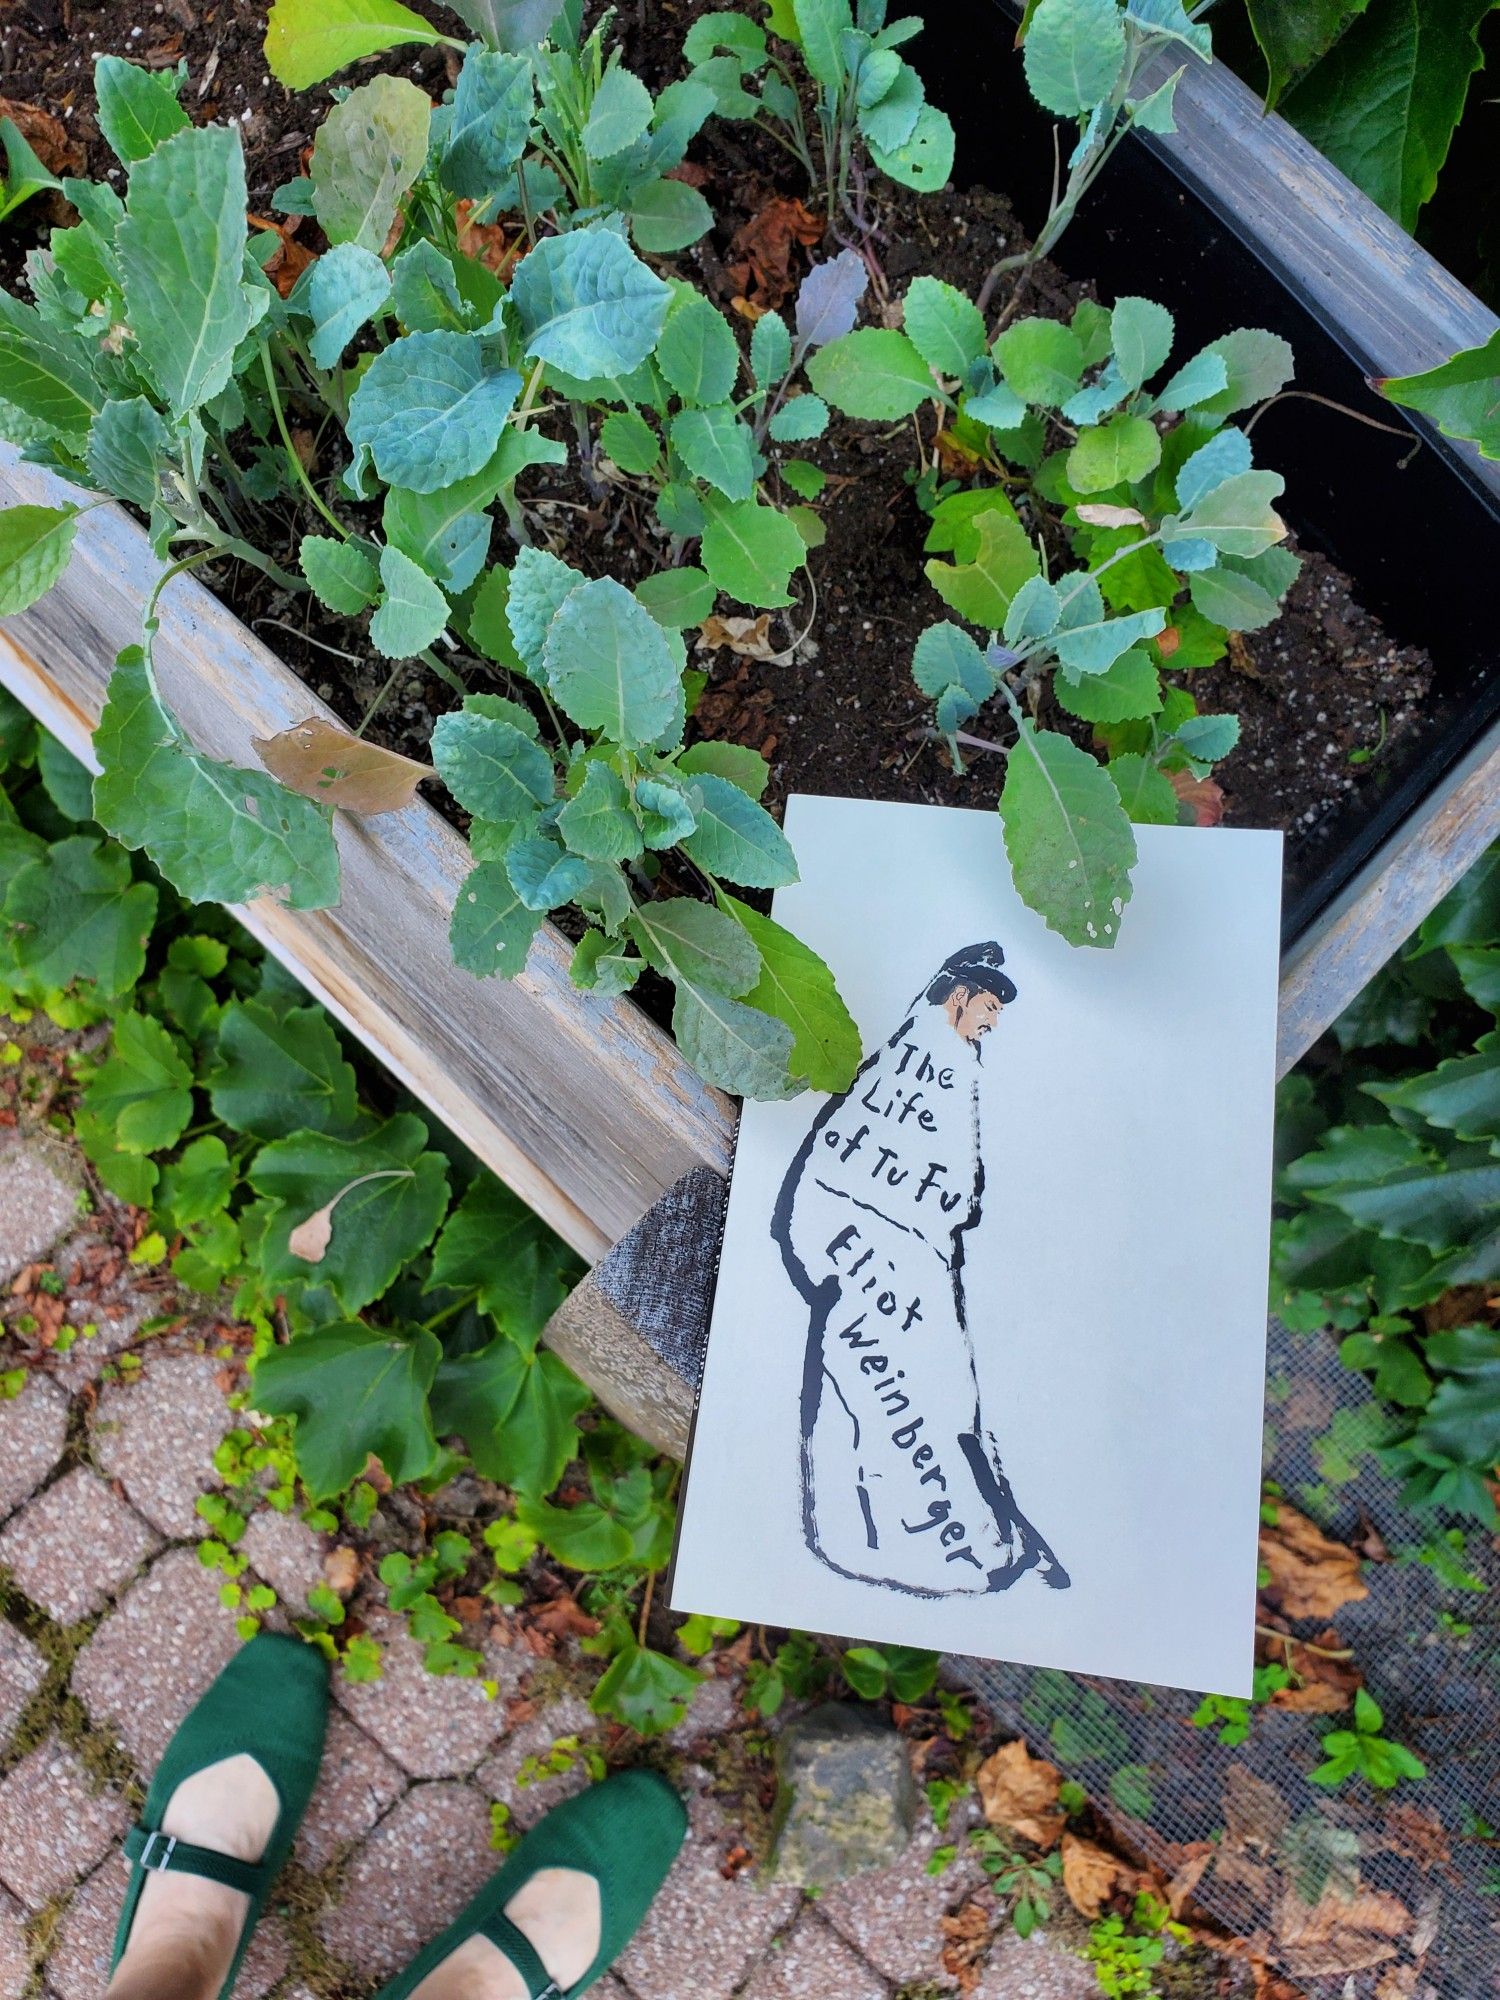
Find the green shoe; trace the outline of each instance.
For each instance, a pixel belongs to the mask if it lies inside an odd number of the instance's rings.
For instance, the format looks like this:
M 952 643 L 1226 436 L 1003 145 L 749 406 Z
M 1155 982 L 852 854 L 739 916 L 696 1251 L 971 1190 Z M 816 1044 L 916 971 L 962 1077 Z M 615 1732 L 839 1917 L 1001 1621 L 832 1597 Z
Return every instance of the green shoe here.
M 687 1814 L 672 1786 L 651 1771 L 633 1769 L 615 1775 L 553 1809 L 523 1840 L 455 1922 L 432 1941 L 375 1999 L 403 2000 L 464 1942 L 477 1935 L 487 1938 L 512 1962 L 534 2000 L 568 2000 L 584 1992 L 619 1956 L 634 1935 L 673 1864 L 687 1831 Z M 505 1906 L 532 1875 L 551 1866 L 592 1874 L 599 1887 L 601 1936 L 597 1954 L 582 1978 L 564 1989 L 551 1978 L 533 1944 L 504 1914 Z
M 111 1969 L 116 1969 L 126 1948 L 147 1872 L 174 1871 L 198 1876 L 249 1895 L 251 1905 L 220 1999 L 230 1994 L 269 1890 L 289 1854 L 318 1776 L 327 1718 L 328 1676 L 323 1656 L 297 1639 L 262 1633 L 241 1648 L 183 1721 L 167 1748 L 150 1787 L 139 1825 L 127 1835 L 123 1851 L 133 1867 L 117 1932 Z M 239 1753 L 251 1755 L 269 1777 L 279 1796 L 281 1810 L 261 1861 L 252 1863 L 182 1841 L 160 1831 L 162 1818 L 177 1787 L 201 1770 Z

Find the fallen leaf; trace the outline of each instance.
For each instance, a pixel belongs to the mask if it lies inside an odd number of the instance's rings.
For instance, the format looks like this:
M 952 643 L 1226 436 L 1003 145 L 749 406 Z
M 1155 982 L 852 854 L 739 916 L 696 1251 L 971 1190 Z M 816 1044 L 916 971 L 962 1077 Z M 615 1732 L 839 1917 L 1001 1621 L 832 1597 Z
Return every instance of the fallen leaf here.
M 518 233 L 512 240 L 498 223 L 476 223 L 471 218 L 477 203 L 466 199 L 455 203 L 455 213 L 458 225 L 457 242 L 461 253 L 476 260 L 497 275 L 505 275 L 514 264 L 525 243 L 525 238 Z
M 1044 1759 L 1031 1757 L 1024 1742 L 1019 1739 L 1002 1746 L 980 1766 L 975 1779 L 987 1823 L 1006 1827 L 1045 1851 L 1055 1847 L 1066 1823 L 1066 1814 L 1057 1801 L 1061 1774 L 1058 1768 Z
M 288 296 L 303 273 L 314 260 L 314 254 L 294 239 L 303 220 L 302 216 L 293 216 L 282 222 L 249 213 L 246 221 L 253 228 L 274 234 L 280 239 L 276 248 L 261 267 L 283 299 Z
M 1386 1809 L 1382 1840 L 1386 1848 L 1415 1862 L 1425 1871 L 1447 1864 L 1451 1858 L 1451 1850 L 1445 1829 L 1435 1817 L 1413 1805 L 1391 1805 Z
M 1145 524 L 1146 516 L 1135 508 L 1106 503 L 1079 503 L 1075 510 L 1080 520 L 1087 524 L 1104 528 L 1112 528 Z M 1170 650 L 1174 650 L 1177 636 L 1175 628 L 1171 628 L 1174 634 L 1174 644 Z M 1165 631 L 1160 637 L 1165 638 Z
M 271 737 L 254 739 L 254 747 L 265 768 L 282 783 L 298 794 L 359 814 L 371 816 L 402 809 L 413 801 L 418 783 L 434 774 L 428 765 L 362 739 L 324 718 L 312 717 Z
M 758 304 L 762 310 L 779 305 L 793 288 L 792 260 L 795 249 L 817 246 L 824 233 L 824 224 L 795 197 L 775 196 L 742 226 L 731 241 L 725 271 L 736 292 L 749 303 Z
M 383 1497 L 393 1492 L 393 1482 L 378 1459 L 372 1454 L 368 1459 L 365 1467 L 360 1477 L 363 1482 L 372 1486 L 377 1493 Z
M 1204 1841 L 1191 1844 L 1195 1850 L 1177 1868 L 1167 1883 L 1166 1900 L 1172 1919 L 1178 1920 L 1206 1870 L 1216 1857 L 1218 1849 L 1214 1842 Z
M 59 178 L 82 174 L 86 163 L 86 151 L 82 143 L 73 138 L 59 119 L 49 112 L 31 103 L 0 97 L 0 117 L 10 118 L 45 168 Z
M 1226 1773 L 1222 1803 L 1225 1826 L 1224 1843 L 1226 1847 L 1242 1846 L 1267 1852 L 1275 1848 L 1290 1819 L 1290 1811 L 1284 1798 L 1275 1786 L 1257 1777 L 1244 1765 L 1237 1762 L 1230 1765 Z
M 585 1612 L 573 1597 L 565 1594 L 531 1612 L 527 1621 L 530 1627 L 551 1637 L 562 1638 L 570 1636 L 592 1637 L 600 1630 L 598 1621 Z
M 726 647 L 737 655 L 782 665 L 790 663 L 791 652 L 778 652 L 768 637 L 771 613 L 763 612 L 754 618 L 736 615 L 722 617 L 714 613 L 701 622 L 697 644 L 701 650 Z
M 1203 828 L 1220 824 L 1224 816 L 1225 805 L 1223 791 L 1212 778 L 1195 778 L 1187 771 L 1175 771 L 1167 774 L 1179 802 L 1189 805 L 1193 812 L 1195 824 Z
M 1260 1557 L 1271 1578 L 1266 1588 L 1289 1618 L 1328 1618 L 1349 1602 L 1364 1599 L 1369 1594 L 1359 1575 L 1359 1557 L 1350 1549 L 1326 1536 L 1308 1519 L 1282 1501 L 1276 1501 L 1276 1522 L 1260 1527 Z
M 341 1597 L 347 1597 L 355 1588 L 359 1574 L 359 1560 L 356 1551 L 346 1546 L 338 1546 L 329 1551 L 324 1557 L 322 1567 L 326 1583 Z
M 1413 2000 L 1421 1971 L 1414 1965 L 1389 1966 L 1382 1975 L 1375 1989 L 1375 2000 Z
M 1409 1910 L 1396 1896 L 1362 1886 L 1346 1897 L 1330 1886 L 1311 1908 L 1289 1893 L 1281 1899 L 1277 1912 L 1276 1933 L 1285 1968 L 1296 1979 L 1360 1972 L 1395 1956 L 1412 1920 Z
M 942 1966 L 957 1983 L 961 1993 L 968 1994 L 978 1983 L 980 1962 L 988 1944 L 991 1928 L 991 1914 L 978 1897 L 971 1897 L 956 1911 L 939 1919 L 944 1941 L 941 1956 Z
M 291 1254 L 309 1263 L 319 1263 L 327 1252 L 331 1239 L 333 1223 L 333 1210 L 338 1197 L 316 1210 L 290 1231 L 287 1246 Z
M 1079 1913 L 1091 1920 L 1100 1916 L 1120 1882 L 1124 1869 L 1120 1860 L 1106 1849 L 1081 1836 L 1066 1832 L 1062 1838 L 1062 1878 L 1065 1891 Z
M 1181 633 L 1177 627 L 1168 624 L 1155 638 L 1154 643 L 1162 660 L 1170 658 L 1179 649 L 1181 642 Z

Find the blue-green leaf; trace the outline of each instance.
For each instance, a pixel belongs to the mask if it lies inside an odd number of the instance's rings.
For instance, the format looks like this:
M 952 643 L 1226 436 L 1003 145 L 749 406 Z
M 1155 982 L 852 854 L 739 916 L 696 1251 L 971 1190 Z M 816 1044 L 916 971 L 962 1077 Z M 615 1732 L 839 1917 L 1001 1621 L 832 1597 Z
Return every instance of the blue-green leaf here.
M 378 256 L 355 242 L 336 245 L 314 263 L 307 274 L 306 303 L 315 326 L 308 348 L 314 361 L 320 368 L 331 369 L 355 335 L 376 313 L 391 295 L 391 274 Z
M 581 584 L 566 597 L 550 623 L 543 650 L 543 669 L 548 686 L 569 716 L 583 727 L 603 731 L 613 741 L 641 748 L 656 743 L 675 723 L 681 728 L 683 699 L 679 668 L 662 628 L 624 586 L 608 577 Z
M 420 492 L 432 492 L 480 470 L 495 452 L 506 420 L 520 390 L 521 378 L 515 370 L 490 366 L 485 342 L 475 335 L 435 332 L 411 334 L 395 341 L 374 358 L 351 399 L 347 429 L 351 444 L 368 446 L 382 480 Z
M 511 294 L 522 323 L 527 353 L 584 379 L 629 373 L 649 356 L 662 331 L 672 292 L 611 229 L 601 227 L 545 238 L 522 261 L 516 271 Z

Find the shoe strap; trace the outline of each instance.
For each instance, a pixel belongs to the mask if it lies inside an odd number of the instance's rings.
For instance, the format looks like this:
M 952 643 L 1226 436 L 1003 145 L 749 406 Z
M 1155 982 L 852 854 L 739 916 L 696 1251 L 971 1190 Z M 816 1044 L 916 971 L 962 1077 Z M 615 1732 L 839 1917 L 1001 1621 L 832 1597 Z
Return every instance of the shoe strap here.
M 249 1862 L 175 1838 L 159 1830 L 136 1825 L 127 1835 L 123 1846 L 126 1859 L 144 1872 L 180 1872 L 202 1878 L 259 1899 L 267 1885 L 265 1864 Z
M 517 1969 L 526 1985 L 532 2000 L 562 2000 L 565 1990 L 551 1977 L 535 1947 L 522 1931 L 501 1912 L 486 1917 L 480 1928 L 482 1934 L 499 1948 Z

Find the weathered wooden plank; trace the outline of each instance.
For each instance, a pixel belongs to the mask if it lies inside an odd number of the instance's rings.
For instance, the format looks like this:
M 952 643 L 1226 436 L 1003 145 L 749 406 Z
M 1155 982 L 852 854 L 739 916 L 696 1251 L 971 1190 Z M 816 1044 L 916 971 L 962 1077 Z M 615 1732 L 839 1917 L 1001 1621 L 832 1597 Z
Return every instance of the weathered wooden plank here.
M 447 938 L 448 913 L 469 864 L 466 843 L 431 807 L 421 804 L 364 822 L 337 815 L 344 898 L 335 910 L 298 914 L 264 898 L 235 914 L 502 1178 L 584 1255 L 595 1259 L 693 1167 L 725 1165 L 733 1119 L 730 1101 L 706 1087 L 639 1007 L 578 992 L 567 979 L 570 945 L 548 926 L 520 979 L 480 981 L 453 966 Z M 80 521 L 72 562 L 63 583 L 25 614 L 0 624 L 0 678 L 85 760 L 112 662 L 122 646 L 138 641 L 142 606 L 158 571 L 142 531 L 119 508 L 97 507 Z M 251 740 L 328 709 L 201 584 L 182 576 L 164 592 L 154 656 L 163 693 L 197 748 L 236 764 L 257 765 Z M 0 446 L 0 504 L 55 504 L 72 489 Z

